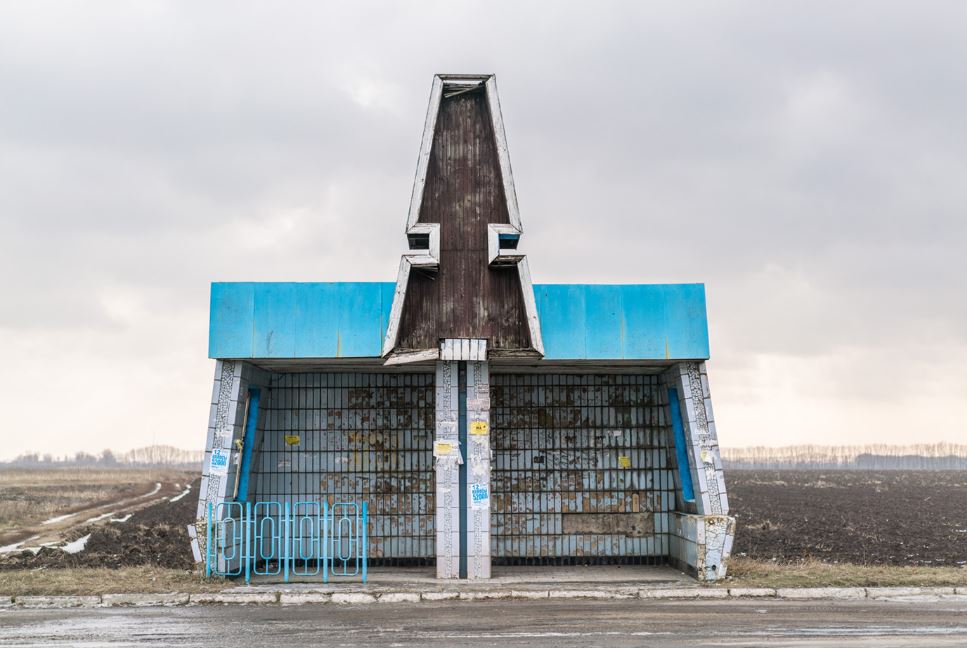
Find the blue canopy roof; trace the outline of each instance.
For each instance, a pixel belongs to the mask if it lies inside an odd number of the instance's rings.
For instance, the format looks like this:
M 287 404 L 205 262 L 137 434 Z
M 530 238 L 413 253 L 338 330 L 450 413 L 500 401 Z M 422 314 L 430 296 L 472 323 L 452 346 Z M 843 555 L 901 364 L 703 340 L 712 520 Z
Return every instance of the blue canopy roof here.
M 246 283 L 212 283 L 208 357 L 225 359 L 379 358 L 395 287 L 394 282 Z M 546 360 L 698 360 L 710 357 L 704 284 L 648 284 L 630 285 L 536 284 L 534 289 Z

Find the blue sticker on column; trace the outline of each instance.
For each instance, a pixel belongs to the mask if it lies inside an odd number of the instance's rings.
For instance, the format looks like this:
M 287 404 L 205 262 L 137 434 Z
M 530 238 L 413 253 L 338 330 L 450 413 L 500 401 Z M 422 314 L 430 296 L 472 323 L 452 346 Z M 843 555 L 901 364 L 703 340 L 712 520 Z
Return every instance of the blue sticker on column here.
M 471 494 L 471 508 L 476 509 L 482 509 L 490 507 L 489 492 L 489 485 L 484 483 L 472 483 L 470 488 Z
M 225 450 L 221 448 L 214 448 L 211 455 L 209 470 L 209 475 L 226 475 L 228 471 L 229 453 Z

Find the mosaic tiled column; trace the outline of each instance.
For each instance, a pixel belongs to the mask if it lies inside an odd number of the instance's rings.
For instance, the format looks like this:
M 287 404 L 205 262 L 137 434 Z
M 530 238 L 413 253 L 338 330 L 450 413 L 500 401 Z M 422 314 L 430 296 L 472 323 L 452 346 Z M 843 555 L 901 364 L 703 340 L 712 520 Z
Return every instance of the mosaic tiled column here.
M 205 556 L 206 528 L 207 513 L 209 502 L 214 508 L 233 496 L 237 477 L 239 455 L 236 442 L 242 439 L 244 432 L 245 411 L 248 393 L 247 387 L 254 370 L 240 362 L 230 361 L 217 361 L 215 371 L 201 483 L 196 514 L 195 533 L 200 556 Z
M 436 433 L 434 447 L 436 474 L 436 550 L 438 578 L 490 578 L 490 397 L 488 365 L 486 361 L 486 339 L 448 339 L 441 342 L 441 360 L 437 363 L 436 382 Z M 466 552 L 466 573 L 461 575 L 461 539 Z M 466 521 L 465 536 L 461 537 L 461 519 Z M 461 487 L 466 495 L 461 504 Z M 461 431 L 461 424 L 467 428 Z
M 672 532 L 673 537 L 672 558 L 695 572 L 700 580 L 715 580 L 725 575 L 727 558 L 730 553 L 734 535 L 735 519 L 730 517 L 722 464 L 714 420 L 707 372 L 704 362 L 685 362 L 674 366 L 665 374 L 666 384 L 677 391 L 685 436 L 689 467 L 694 487 L 695 513 L 679 512 L 674 516 Z
M 467 362 L 467 394 L 468 444 L 466 455 L 468 463 L 467 478 L 467 489 L 469 505 L 468 518 L 468 563 L 467 576 L 471 579 L 490 578 L 491 568 L 490 528 L 491 482 L 490 407 L 489 367 L 487 362 Z
M 458 404 L 459 398 L 458 375 L 458 361 L 439 361 L 436 367 L 436 402 L 434 457 L 436 476 L 436 572 L 438 578 L 459 578 L 459 464 L 462 460 L 463 450 L 459 448 L 458 427 Z
M 239 398 L 242 393 L 242 363 L 217 360 L 215 364 L 215 376 L 210 413 L 208 417 L 208 432 L 205 443 L 205 456 L 202 466 L 201 486 L 198 490 L 198 507 L 196 513 L 195 534 L 200 556 L 205 556 L 206 530 L 209 502 L 214 507 L 224 501 L 232 471 L 237 469 L 233 460 L 232 444 L 241 431 L 245 402 L 239 403 Z
M 242 379 L 242 363 L 230 361 L 217 361 L 215 373 L 202 476 L 197 513 L 197 518 L 204 518 L 207 513 L 208 503 L 217 504 L 224 501 L 229 482 L 229 472 L 234 439 L 240 433 L 241 419 L 244 415 L 244 396 L 241 391 Z
M 678 391 L 684 427 L 688 444 L 692 476 L 695 485 L 696 505 L 698 514 L 715 515 L 727 515 L 729 510 L 721 459 L 712 408 L 711 398 L 705 363 L 688 362 L 679 364 L 671 370 L 671 383 Z

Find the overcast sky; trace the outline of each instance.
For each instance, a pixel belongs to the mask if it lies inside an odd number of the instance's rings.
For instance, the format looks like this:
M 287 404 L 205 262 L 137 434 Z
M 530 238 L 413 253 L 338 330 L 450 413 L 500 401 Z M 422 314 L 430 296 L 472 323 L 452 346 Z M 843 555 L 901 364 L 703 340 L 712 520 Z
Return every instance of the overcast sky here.
M 209 283 L 224 280 L 393 280 L 405 241 L 403 230 L 432 75 L 437 72 L 493 72 L 497 75 L 534 282 L 705 282 L 711 335 L 711 384 L 722 445 L 954 441 L 967 439 L 967 2 L 828 2 L 590 3 L 548 6 L 522 2 L 355 3 L 135 2 L 48 3 L 25 0 L 0 4 L 0 345 L 1 458 L 27 451 L 123 450 L 157 441 L 198 449 L 204 445 L 214 361 L 206 359 Z

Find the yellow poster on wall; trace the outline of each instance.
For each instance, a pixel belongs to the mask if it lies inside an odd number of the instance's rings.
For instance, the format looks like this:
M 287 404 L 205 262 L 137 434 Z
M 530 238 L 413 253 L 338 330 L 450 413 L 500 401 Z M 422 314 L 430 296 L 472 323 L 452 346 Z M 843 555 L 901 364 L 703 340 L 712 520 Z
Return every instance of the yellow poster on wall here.
M 290 446 L 298 445 L 302 438 L 298 435 L 285 435 L 284 438 L 286 444 Z
M 629 456 L 618 456 L 618 464 L 619 468 L 624 469 L 629 469 L 631 466 L 631 460 Z
M 487 421 L 472 421 L 470 427 L 470 435 L 487 435 L 489 432 L 489 425 Z
M 453 441 L 440 440 L 434 442 L 433 451 L 433 455 L 436 457 L 447 457 L 456 454 L 457 444 Z

